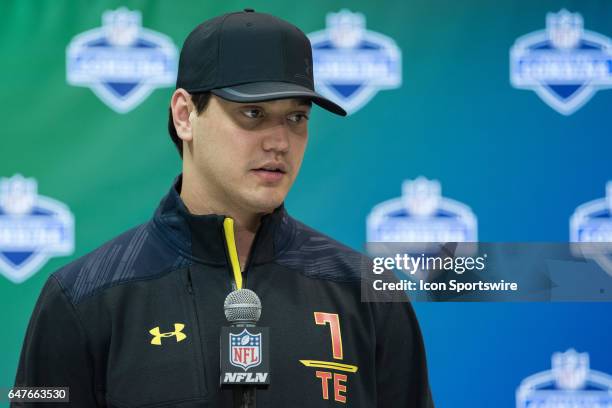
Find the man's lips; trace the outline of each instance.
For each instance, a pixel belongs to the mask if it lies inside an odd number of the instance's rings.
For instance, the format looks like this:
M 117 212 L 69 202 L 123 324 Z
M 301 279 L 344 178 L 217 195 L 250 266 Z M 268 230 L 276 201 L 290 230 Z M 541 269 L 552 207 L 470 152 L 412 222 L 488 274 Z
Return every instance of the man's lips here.
M 287 166 L 284 162 L 269 161 L 257 166 L 254 170 L 278 171 L 284 173 L 288 172 L 287 171 Z
M 286 173 L 286 166 L 282 163 L 268 163 L 252 170 L 251 171 L 256 175 L 266 182 L 272 183 L 280 181 Z
M 283 178 L 285 174 L 284 172 L 276 171 L 272 171 L 261 169 L 256 169 L 252 170 L 252 172 L 261 179 L 266 182 L 270 183 L 274 183 L 279 181 Z

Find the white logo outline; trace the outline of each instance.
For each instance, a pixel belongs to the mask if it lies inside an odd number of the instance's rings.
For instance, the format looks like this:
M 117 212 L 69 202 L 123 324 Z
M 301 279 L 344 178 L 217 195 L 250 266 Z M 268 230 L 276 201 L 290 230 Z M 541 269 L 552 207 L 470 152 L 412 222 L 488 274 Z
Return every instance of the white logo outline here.
M 546 81 L 530 78 L 521 73 L 520 62 L 527 55 L 540 53 L 546 55 L 545 53 L 567 59 L 574 58 L 578 61 L 592 55 L 606 56 L 612 59 L 612 40 L 604 35 L 584 29 L 580 26 L 580 41 L 600 46 L 602 50 L 594 51 L 582 51 L 577 48 L 564 49 L 555 47 L 554 51 L 535 51 L 530 48 L 537 44 L 552 43 L 551 36 L 551 29 L 548 25 L 555 21 L 554 18 L 576 20 L 578 25 L 582 23 L 582 16 L 578 13 L 571 13 L 564 9 L 556 13 L 548 13 L 547 18 L 547 28 L 523 35 L 516 40 L 510 51 L 510 83 L 514 88 L 534 91 L 544 102 L 559 113 L 568 116 L 574 113 L 582 107 L 600 90 L 612 88 L 612 72 L 607 72 L 607 77 L 580 81 L 579 79 L 550 79 Z M 550 85 L 574 85 L 579 86 L 568 98 L 562 99 L 548 87 Z
M 59 225 L 63 236 L 58 242 L 45 243 L 43 244 L 6 242 L 0 243 L 0 273 L 14 283 L 18 284 L 23 282 L 37 272 L 53 257 L 71 255 L 74 250 L 74 216 L 66 205 L 54 199 L 39 195 L 36 190 L 37 186 L 35 179 L 27 179 L 17 174 L 10 178 L 1 178 L 0 183 L 2 187 L 0 194 L 6 195 L 17 183 L 27 184 L 30 191 L 35 196 L 31 203 L 31 207 L 35 209 L 42 209 L 53 214 L 44 216 L 51 219 L 53 224 Z M 28 214 L 29 208 L 24 211 L 13 211 L 13 215 L 7 209 L 7 199 L 3 195 L 0 205 L 0 209 L 4 211 L 0 216 L 0 231 L 3 241 L 8 239 L 4 237 L 10 235 L 10 231 L 16 224 L 26 229 L 43 225 L 39 219 L 32 223 L 32 216 Z M 25 262 L 18 266 L 13 263 L 4 253 L 12 250 L 32 253 Z
M 402 84 L 402 53 L 396 42 L 392 38 L 380 33 L 365 29 L 365 16 L 361 13 L 354 13 L 347 9 L 341 9 L 338 13 L 329 12 L 326 17 L 326 28 L 307 34 L 312 45 L 315 85 L 317 92 L 339 104 L 350 114 L 357 112 L 367 104 L 379 91 L 399 88 Z M 345 65 L 349 61 L 356 61 L 358 54 L 363 51 L 355 46 L 364 42 L 380 45 L 378 52 L 393 64 L 386 75 L 379 75 L 373 76 L 366 81 L 358 77 L 350 79 L 345 75 L 331 75 L 325 74 L 318 61 L 322 59 L 337 60 L 338 57 L 345 57 Z M 362 82 L 362 85 L 348 97 L 341 94 L 335 89 L 333 85 L 354 84 Z M 337 25 L 344 24 L 352 26 L 346 30 L 348 39 L 332 34 Z M 331 50 L 322 50 L 317 48 L 318 44 L 328 41 L 335 43 L 335 48 Z M 361 59 L 367 59 L 364 54 Z M 347 44 L 342 44 L 343 40 Z
M 132 110 L 142 103 L 156 88 L 169 87 L 175 84 L 177 72 L 177 48 L 169 37 L 164 34 L 140 26 L 141 16 L 140 11 L 129 11 L 126 7 L 121 7 L 116 10 L 107 10 L 102 17 L 102 26 L 85 31 L 73 37 L 66 49 L 66 79 L 69 85 L 90 88 L 97 97 L 116 112 L 123 114 Z M 95 56 L 88 44 L 93 41 L 103 38 L 107 39 L 110 43 L 121 41 L 121 36 L 117 35 L 117 39 L 112 39 L 112 28 L 107 27 L 115 21 L 122 19 L 132 20 L 132 25 L 137 25 L 134 40 L 143 40 L 156 46 L 154 51 L 164 58 L 164 63 L 172 66 L 166 67 L 155 75 L 127 75 L 114 74 L 116 82 L 135 84 L 125 96 L 121 96 L 115 93 L 105 84 L 110 78 L 101 78 L 101 74 L 82 66 L 79 58 L 84 55 Z M 122 58 L 127 61 L 136 59 L 137 55 L 151 58 L 151 51 L 137 50 L 124 40 L 123 43 L 114 44 L 111 50 L 104 50 L 99 52 L 115 59 L 108 62 L 109 72 L 112 66 L 111 61 L 119 65 Z M 95 63 L 100 63 L 97 58 L 92 58 Z M 114 75 L 107 71 L 106 76 Z
M 605 197 L 592 200 L 578 206 L 570 218 L 570 245 L 572 254 L 593 260 L 606 272 L 612 277 L 612 179 L 606 183 L 606 195 Z M 590 236 L 586 238 L 581 235 L 585 229 L 598 232 L 603 235 Z M 598 216 L 607 212 L 609 216 L 600 220 Z M 608 238 L 606 234 L 610 234 Z
M 403 182 L 401 197 L 390 199 L 376 205 L 367 216 L 367 242 L 478 242 L 477 219 L 469 206 L 458 201 L 442 196 L 439 180 L 429 180 L 422 176 L 420 176 L 413 180 L 407 180 Z M 410 238 L 388 239 L 381 235 L 377 229 L 387 221 L 390 214 L 400 211 L 406 211 L 415 222 L 425 228 L 429 223 L 436 223 L 435 228 L 444 227 L 443 223 L 435 220 L 435 213 L 441 210 L 455 216 L 454 218 L 463 226 L 466 232 L 462 240 L 456 236 L 440 236 L 426 239 L 420 238 Z M 404 227 L 409 228 L 408 223 Z M 415 203 L 410 201 L 418 201 Z
M 577 402 L 600 397 L 608 398 L 612 404 L 612 377 L 606 373 L 590 369 L 588 353 L 577 353 L 575 349 L 570 349 L 565 352 L 553 354 L 552 359 L 551 370 L 543 371 L 529 376 L 522 381 L 516 391 L 516 408 L 526 408 L 533 405 L 528 405 L 529 398 L 551 399 L 555 402 L 555 406 L 579 407 Z M 569 388 L 564 387 L 563 375 L 572 374 L 572 370 L 580 370 L 581 372 L 573 373 L 579 377 L 568 383 Z M 586 384 L 602 388 L 604 390 L 580 390 Z M 590 405 L 582 401 L 584 408 L 603 405 Z M 557 389 L 549 389 L 550 385 L 556 385 Z M 565 363 L 569 367 L 562 367 Z M 569 402 L 563 403 L 564 399 Z M 543 406 L 548 406 L 545 402 Z

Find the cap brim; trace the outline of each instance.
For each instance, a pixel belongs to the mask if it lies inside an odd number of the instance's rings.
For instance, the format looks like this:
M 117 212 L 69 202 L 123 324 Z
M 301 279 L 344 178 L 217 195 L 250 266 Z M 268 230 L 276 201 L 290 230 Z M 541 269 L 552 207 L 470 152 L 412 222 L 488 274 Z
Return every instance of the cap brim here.
M 291 83 L 281 82 L 255 82 L 253 83 L 243 84 L 229 87 L 211 90 L 212 93 L 224 99 L 236 102 L 260 102 L 281 99 L 303 97 L 308 99 L 323 108 L 335 114 L 346 117 L 347 113 L 342 107 L 317 93 L 305 87 Z

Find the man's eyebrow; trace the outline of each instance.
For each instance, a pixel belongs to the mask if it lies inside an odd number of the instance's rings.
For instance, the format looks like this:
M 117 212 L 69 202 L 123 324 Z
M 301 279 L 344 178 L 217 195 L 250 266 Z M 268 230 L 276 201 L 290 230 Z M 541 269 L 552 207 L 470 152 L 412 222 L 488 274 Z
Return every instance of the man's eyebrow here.
M 308 99 L 300 99 L 298 103 L 299 106 L 307 106 L 311 107 L 312 105 L 312 100 Z

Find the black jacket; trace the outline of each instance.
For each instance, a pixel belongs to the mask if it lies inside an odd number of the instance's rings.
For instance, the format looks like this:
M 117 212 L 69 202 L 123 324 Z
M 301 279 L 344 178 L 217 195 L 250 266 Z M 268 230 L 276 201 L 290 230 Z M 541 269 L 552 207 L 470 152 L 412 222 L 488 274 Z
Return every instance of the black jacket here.
M 219 387 L 219 329 L 228 325 L 223 312 L 223 300 L 233 288 L 221 215 L 194 216 L 189 213 L 179 197 L 180 177 L 150 221 L 127 232 L 52 274 L 43 288 L 30 320 L 21 353 L 15 386 L 70 386 L 70 407 L 231 407 L 232 393 Z M 369 303 L 361 301 L 360 269 L 368 263 L 365 257 L 291 218 L 282 206 L 262 219 L 244 274 L 244 286 L 256 292 L 262 301 L 262 315 L 258 325 L 270 327 L 271 386 L 257 392 L 258 407 L 432 407 L 423 343 L 415 315 L 409 303 Z M 330 324 L 316 324 L 315 312 L 337 314 L 339 321 L 342 346 L 333 354 Z M 324 361 L 356 366 L 357 372 L 309 366 L 304 361 Z M 161 344 L 152 344 L 154 330 L 167 336 L 158 339 Z M 184 335 L 182 340 L 175 334 L 180 331 Z

